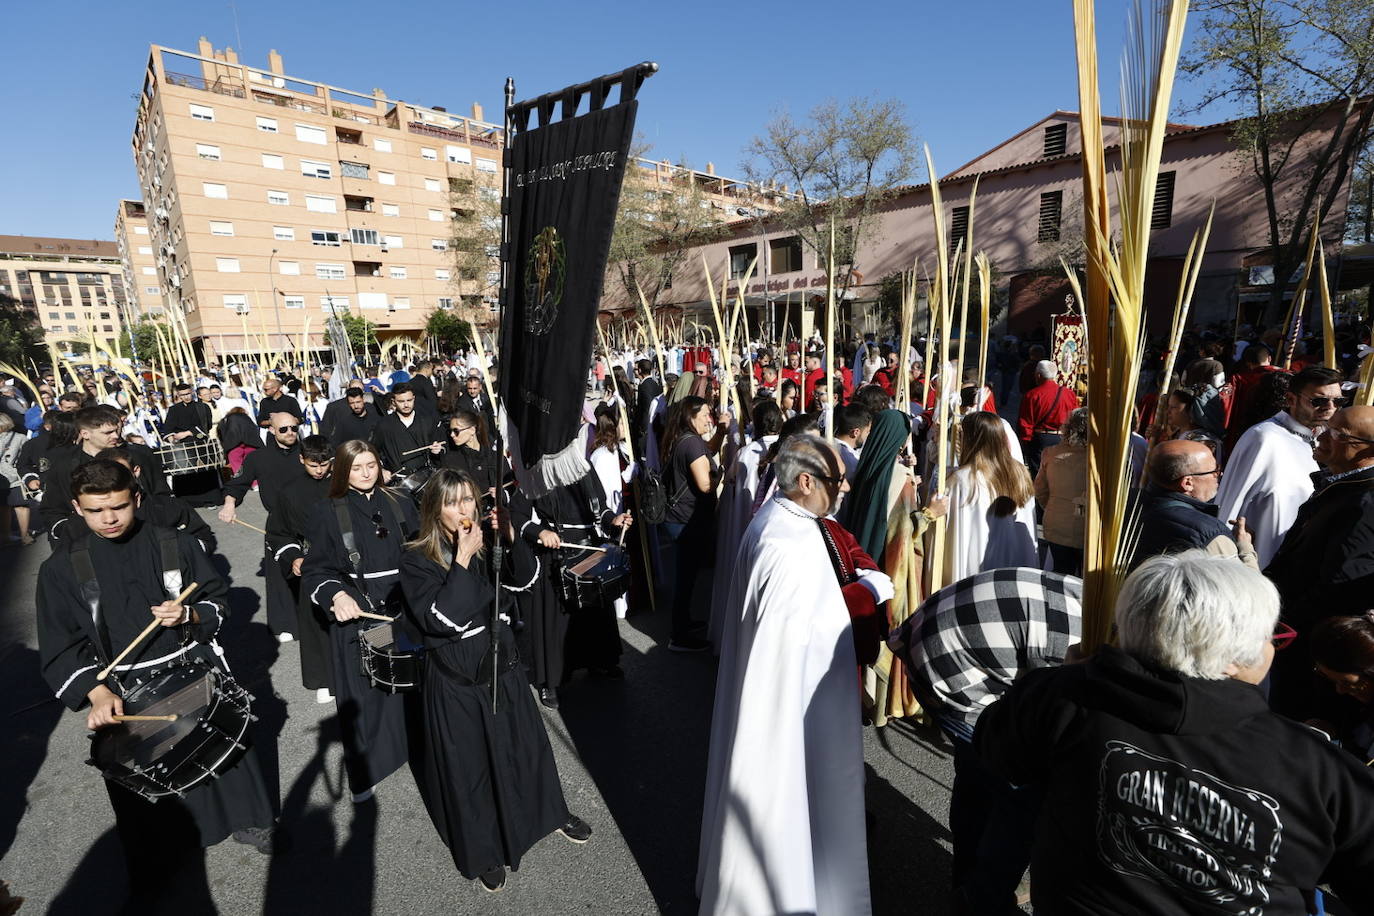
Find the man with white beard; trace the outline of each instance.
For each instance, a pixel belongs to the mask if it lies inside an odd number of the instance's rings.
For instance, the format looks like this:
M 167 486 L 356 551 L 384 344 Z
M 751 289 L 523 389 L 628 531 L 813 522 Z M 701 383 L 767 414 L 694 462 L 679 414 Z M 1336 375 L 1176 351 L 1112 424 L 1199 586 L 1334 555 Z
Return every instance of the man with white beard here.
M 856 647 L 855 630 L 868 633 L 864 643 L 882 638 L 868 623 L 881 601 L 891 597 L 891 583 L 830 515 L 848 487 L 839 453 L 815 435 L 798 435 L 785 442 L 775 461 L 778 491 L 762 505 L 741 541 L 725 616 L 714 706 L 697 881 L 703 916 L 804 913 L 820 916 L 865 916 L 871 912 L 864 816 L 864 762 Z

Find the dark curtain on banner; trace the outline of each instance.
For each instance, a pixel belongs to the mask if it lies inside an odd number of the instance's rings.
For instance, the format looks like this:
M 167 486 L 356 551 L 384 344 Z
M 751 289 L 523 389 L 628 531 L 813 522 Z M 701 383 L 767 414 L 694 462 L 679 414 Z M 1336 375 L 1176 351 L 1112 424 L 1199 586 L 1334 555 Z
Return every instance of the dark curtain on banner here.
M 602 108 L 605 92 L 594 80 L 590 94 L 591 111 L 569 118 L 578 103 L 574 93 L 546 96 L 515 111 L 515 137 L 510 148 L 509 237 L 499 352 L 499 393 L 509 416 L 512 452 L 529 472 L 527 484 L 534 493 L 577 480 L 588 471 L 585 450 L 578 436 L 605 270 L 638 103 L 633 99 L 638 80 L 626 79 L 619 104 Z M 540 125 L 527 131 L 525 121 L 537 111 Z M 562 108 L 564 119 L 553 121 L 555 105 Z

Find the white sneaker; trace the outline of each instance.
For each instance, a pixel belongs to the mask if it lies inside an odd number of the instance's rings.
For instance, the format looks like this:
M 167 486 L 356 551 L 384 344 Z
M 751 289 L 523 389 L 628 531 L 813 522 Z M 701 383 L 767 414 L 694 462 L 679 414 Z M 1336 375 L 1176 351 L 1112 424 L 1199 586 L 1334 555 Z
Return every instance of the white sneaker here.
M 375 786 L 362 792 L 352 794 L 352 800 L 353 804 L 361 804 L 371 800 L 374 796 L 375 792 Z
M 294 641 L 295 638 L 293 634 L 289 632 L 284 632 L 276 635 L 277 642 L 284 644 Z
M 329 689 L 330 688 L 318 688 L 315 693 L 315 701 L 319 704 L 327 704 L 333 702 L 334 699 Z

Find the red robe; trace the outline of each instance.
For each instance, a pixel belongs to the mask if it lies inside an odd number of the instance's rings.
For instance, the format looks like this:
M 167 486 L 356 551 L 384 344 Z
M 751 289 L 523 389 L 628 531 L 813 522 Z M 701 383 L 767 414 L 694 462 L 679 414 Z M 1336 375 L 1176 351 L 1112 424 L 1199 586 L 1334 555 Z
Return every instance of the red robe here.
M 1025 394 L 1021 402 L 1017 425 L 1018 436 L 1022 441 L 1029 442 L 1036 431 L 1047 431 L 1058 432 L 1072 411 L 1080 406 L 1077 396 L 1071 389 L 1058 385 L 1053 379 L 1042 379 L 1040 383 Z
M 887 635 L 887 614 L 875 600 L 872 592 L 858 580 L 857 569 L 880 571 L 880 567 L 862 548 L 852 534 L 833 518 L 819 519 L 827 539 L 827 549 L 831 556 L 851 620 L 857 665 L 871 665 L 877 660 L 881 644 Z

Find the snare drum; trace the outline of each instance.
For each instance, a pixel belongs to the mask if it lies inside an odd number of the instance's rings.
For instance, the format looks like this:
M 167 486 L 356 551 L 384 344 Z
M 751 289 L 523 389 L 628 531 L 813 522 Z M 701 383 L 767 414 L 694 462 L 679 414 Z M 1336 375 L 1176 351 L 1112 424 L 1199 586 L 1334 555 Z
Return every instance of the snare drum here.
M 198 785 L 226 773 L 240 760 L 249 747 L 248 724 L 255 719 L 249 708 L 253 697 L 226 674 L 202 664 L 176 666 L 136 686 L 123 700 L 126 715 L 177 715 L 176 721 L 125 721 L 98 730 L 92 738 L 90 764 L 99 768 L 105 777 L 153 801 L 169 795 L 181 796 Z
M 606 552 L 589 552 L 587 556 L 575 562 L 565 561 L 562 570 L 561 581 L 564 597 L 570 602 L 581 608 L 600 608 L 611 607 L 616 599 L 622 597 L 628 590 L 630 582 L 630 560 L 623 549 L 612 544 L 605 544 Z
M 392 694 L 419 690 L 422 682 L 423 664 L 423 652 L 418 650 L 406 651 L 397 646 L 392 623 L 385 623 L 359 632 L 359 642 L 362 674 L 374 688 Z
M 390 485 L 392 489 L 411 498 L 418 506 L 422 490 L 433 476 L 436 469 L 428 467 L 423 467 L 403 475 L 397 475 Z

